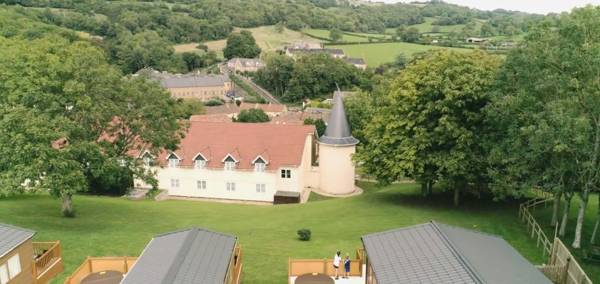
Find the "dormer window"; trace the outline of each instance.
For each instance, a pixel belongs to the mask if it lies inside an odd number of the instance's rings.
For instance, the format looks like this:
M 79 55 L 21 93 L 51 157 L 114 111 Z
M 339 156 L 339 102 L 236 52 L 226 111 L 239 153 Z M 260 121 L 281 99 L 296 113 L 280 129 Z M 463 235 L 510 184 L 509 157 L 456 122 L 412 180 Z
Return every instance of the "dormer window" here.
M 194 159 L 194 167 L 197 169 L 202 169 L 206 167 L 207 161 L 201 154 L 198 154 Z
M 254 171 L 257 172 L 264 172 L 266 168 L 266 162 L 263 158 L 259 156 L 253 161 L 254 167 Z
M 148 167 L 152 166 L 153 158 L 151 154 L 147 152 L 145 152 L 142 157 L 142 159 L 144 166 Z
M 224 159 L 224 169 L 227 170 L 234 170 L 236 166 L 236 161 L 234 158 L 229 155 Z
M 171 168 L 177 168 L 179 166 L 180 160 L 178 156 L 173 153 L 171 153 L 168 157 L 168 166 Z

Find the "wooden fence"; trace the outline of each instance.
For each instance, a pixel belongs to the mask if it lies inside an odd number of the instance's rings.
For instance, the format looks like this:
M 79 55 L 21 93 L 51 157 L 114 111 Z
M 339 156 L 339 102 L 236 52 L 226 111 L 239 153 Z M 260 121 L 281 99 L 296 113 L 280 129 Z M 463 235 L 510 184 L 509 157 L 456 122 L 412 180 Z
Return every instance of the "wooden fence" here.
M 335 272 L 333 266 L 333 259 L 293 259 L 289 258 L 288 276 L 288 280 L 290 277 L 313 273 L 326 274 L 324 275 L 334 276 Z M 350 272 L 350 276 L 357 276 L 359 277 L 363 275 L 364 254 L 364 250 L 361 248 L 356 250 L 356 259 L 351 259 Z M 339 271 L 339 276 L 343 275 L 344 268 L 342 264 Z
M 37 284 L 47 283 L 51 279 L 63 271 L 63 266 L 61 252 L 61 246 L 59 241 L 55 241 L 53 242 L 33 242 L 34 257 L 33 274 L 35 276 Z
M 527 224 L 527 230 L 531 237 L 536 239 L 536 247 L 542 247 L 543 255 L 550 255 L 552 251 L 552 243 L 546 235 L 541 227 L 532 214 L 531 215 L 530 209 L 534 208 L 538 205 L 543 204 L 547 207 L 547 203 L 551 201 L 551 198 L 535 198 L 519 205 L 519 216 L 521 220 Z
M 544 192 L 535 191 L 536 197 L 524 203 L 520 204 L 519 209 L 519 218 L 527 224 L 527 229 L 531 237 L 536 239 L 536 247 L 542 247 L 544 257 L 548 254 L 549 258 L 548 263 L 538 267 L 545 275 L 555 283 L 560 284 L 592 284 L 592 282 L 577 262 L 575 258 L 559 238 L 555 237 L 553 242 L 550 241 L 539 224 L 535 219 L 531 211 L 535 211 L 536 207 L 543 204 L 545 208 L 549 203 L 553 201 L 552 195 Z
M 116 271 L 120 272 L 124 274 L 127 273 L 137 260 L 137 257 L 88 257 L 65 281 L 64 284 L 78 284 L 87 276 L 93 273 L 104 271 Z
M 591 284 L 593 283 L 580 266 L 569 250 L 562 242 L 559 238 L 555 238 L 548 264 L 540 267 L 540 270 L 555 283 L 564 284 Z

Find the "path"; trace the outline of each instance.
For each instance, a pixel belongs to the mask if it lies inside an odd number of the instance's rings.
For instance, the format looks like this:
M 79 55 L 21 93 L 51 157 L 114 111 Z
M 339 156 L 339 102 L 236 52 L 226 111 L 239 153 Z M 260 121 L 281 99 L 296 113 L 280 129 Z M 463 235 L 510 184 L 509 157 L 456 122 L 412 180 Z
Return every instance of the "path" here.
M 258 94 L 266 100 L 267 102 L 275 104 L 281 104 L 280 101 L 276 98 L 268 91 L 258 85 L 251 80 L 251 79 L 244 76 L 238 74 L 234 74 L 234 75 L 245 83 L 250 87 Z M 232 72 L 228 69 L 226 64 L 222 64 L 221 66 L 220 64 L 220 72 L 226 75 L 230 75 Z

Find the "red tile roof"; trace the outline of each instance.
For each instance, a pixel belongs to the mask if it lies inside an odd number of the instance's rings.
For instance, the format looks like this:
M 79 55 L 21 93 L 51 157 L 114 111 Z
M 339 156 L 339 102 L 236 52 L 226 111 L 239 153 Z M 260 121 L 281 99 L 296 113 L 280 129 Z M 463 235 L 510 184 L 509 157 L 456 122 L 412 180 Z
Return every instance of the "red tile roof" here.
M 191 121 L 186 137 L 181 141 L 179 150 L 175 151 L 176 155 L 182 159 L 179 165 L 191 167 L 194 163 L 193 159 L 200 153 L 208 160 L 207 167 L 212 168 L 223 168 L 223 159 L 230 153 L 238 162 L 237 169 L 254 169 L 252 162 L 260 155 L 268 162 L 267 169 L 274 170 L 284 166 L 299 166 L 302 158 L 306 137 L 315 133 L 315 127 L 311 125 L 281 125 L 266 123 L 240 123 L 218 122 Z M 159 163 L 166 164 L 166 159 L 169 153 L 164 152 L 159 155 Z

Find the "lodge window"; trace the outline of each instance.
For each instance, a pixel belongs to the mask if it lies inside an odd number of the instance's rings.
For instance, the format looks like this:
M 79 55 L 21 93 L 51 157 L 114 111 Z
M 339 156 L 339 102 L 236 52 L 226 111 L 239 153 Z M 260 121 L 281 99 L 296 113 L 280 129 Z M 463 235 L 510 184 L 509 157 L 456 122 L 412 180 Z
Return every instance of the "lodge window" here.
M 287 179 L 291 178 L 291 170 L 289 169 L 282 169 L 281 172 L 281 178 L 289 178 Z
M 197 189 L 201 189 L 202 190 L 206 189 L 206 181 L 204 180 L 198 180 L 197 183 Z
M 256 192 L 259 193 L 264 193 L 266 190 L 266 184 L 256 184 Z
M 17 277 L 21 272 L 21 266 L 19 254 L 18 253 L 9 258 L 7 263 L 0 265 L 0 284 L 6 284 L 11 280 Z
M 226 190 L 229 191 L 235 191 L 236 185 L 234 182 L 227 182 L 226 185 Z
M 170 180 L 171 182 L 171 188 L 179 188 L 180 185 L 179 180 L 180 179 L 172 179 Z

